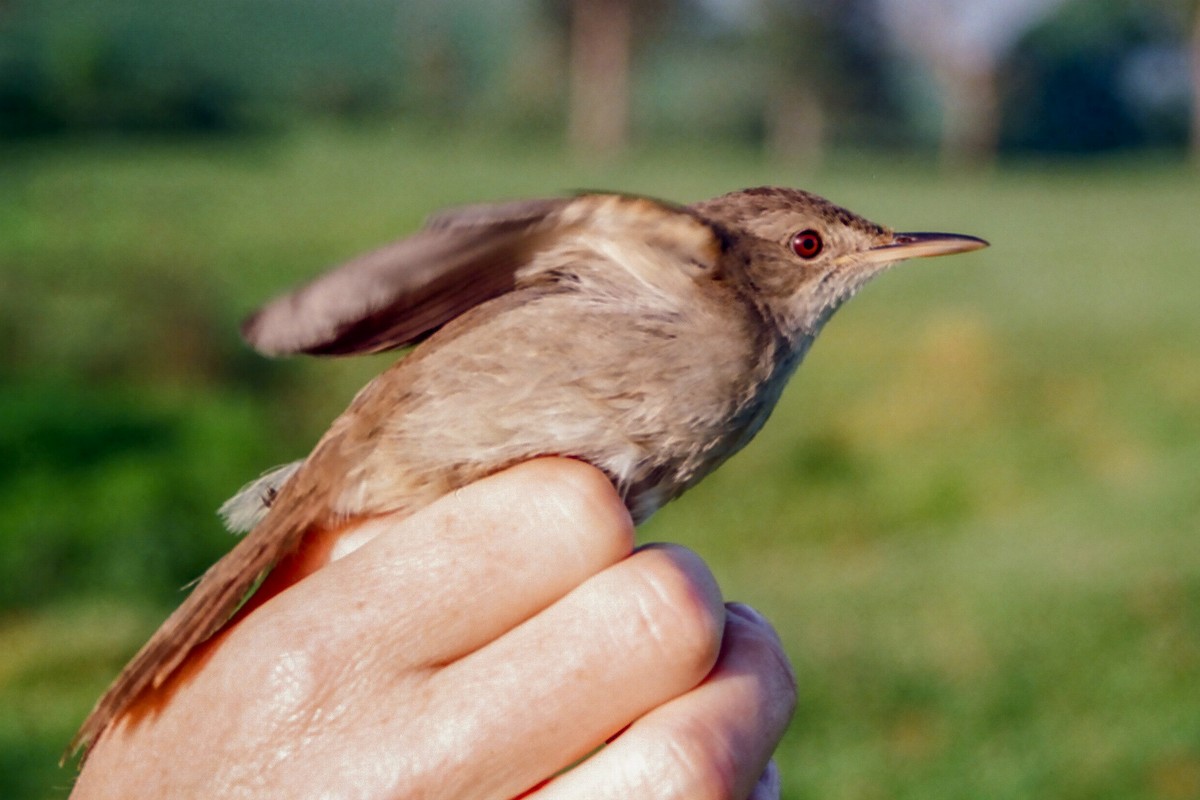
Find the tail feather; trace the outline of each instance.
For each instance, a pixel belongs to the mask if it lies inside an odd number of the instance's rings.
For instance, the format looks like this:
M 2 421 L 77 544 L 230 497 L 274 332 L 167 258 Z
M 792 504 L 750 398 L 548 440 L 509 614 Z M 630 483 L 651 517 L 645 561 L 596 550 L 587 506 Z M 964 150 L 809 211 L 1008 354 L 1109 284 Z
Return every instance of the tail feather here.
M 292 508 L 280 507 L 234 547 L 229 553 L 205 572 L 190 595 L 168 618 L 127 665 L 98 701 L 70 743 L 64 760 L 86 752 L 112 723 L 119 718 L 143 692 L 162 685 L 196 647 L 214 635 L 231 617 L 262 577 L 282 556 L 295 549 L 308 525 L 308 517 Z

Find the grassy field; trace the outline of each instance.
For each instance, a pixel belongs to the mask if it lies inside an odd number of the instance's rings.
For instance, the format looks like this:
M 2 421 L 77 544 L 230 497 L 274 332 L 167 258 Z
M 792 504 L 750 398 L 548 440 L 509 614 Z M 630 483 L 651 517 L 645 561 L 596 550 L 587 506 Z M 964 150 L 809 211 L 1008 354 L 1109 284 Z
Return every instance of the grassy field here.
M 1200 177 L 1171 164 L 1015 165 L 988 175 L 948 180 L 918 161 L 837 158 L 808 173 L 769 164 L 753 154 L 686 146 L 642 153 L 617 166 L 572 164 L 555 150 L 382 129 L 353 131 L 313 130 L 279 139 L 216 143 L 61 143 L 0 150 L 0 501 L 7 517 L 0 530 L 0 797 L 65 797 L 73 773 L 55 767 L 58 754 L 98 692 L 179 597 L 178 588 L 230 545 L 211 511 L 247 477 L 303 453 L 381 360 L 265 362 L 237 342 L 236 321 L 263 298 L 327 265 L 414 228 L 425 214 L 447 204 L 602 186 L 688 200 L 759 182 L 805 186 L 896 228 L 952 230 L 989 237 L 995 246 L 975 256 L 905 266 L 872 285 L 831 323 L 758 440 L 698 489 L 647 524 L 642 536 L 686 543 L 710 560 L 728 597 L 753 603 L 778 624 L 797 669 L 802 691 L 798 715 L 779 755 L 788 798 L 1200 798 Z

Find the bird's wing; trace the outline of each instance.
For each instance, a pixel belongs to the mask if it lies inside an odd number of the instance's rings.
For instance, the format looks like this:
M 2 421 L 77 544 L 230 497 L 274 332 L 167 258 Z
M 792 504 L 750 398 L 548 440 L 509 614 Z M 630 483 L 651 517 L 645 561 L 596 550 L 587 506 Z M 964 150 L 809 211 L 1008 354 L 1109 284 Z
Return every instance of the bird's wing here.
M 682 265 L 707 270 L 715 265 L 721 246 L 719 233 L 688 209 L 646 198 L 614 194 L 585 194 L 577 197 L 470 206 L 436 215 L 418 233 L 361 256 L 268 303 L 243 324 L 243 336 L 258 351 L 273 355 L 300 353 L 338 355 L 377 352 L 414 343 L 473 306 L 516 288 L 542 268 L 534 257 L 582 232 L 603 236 L 618 244 L 631 240 L 665 251 Z

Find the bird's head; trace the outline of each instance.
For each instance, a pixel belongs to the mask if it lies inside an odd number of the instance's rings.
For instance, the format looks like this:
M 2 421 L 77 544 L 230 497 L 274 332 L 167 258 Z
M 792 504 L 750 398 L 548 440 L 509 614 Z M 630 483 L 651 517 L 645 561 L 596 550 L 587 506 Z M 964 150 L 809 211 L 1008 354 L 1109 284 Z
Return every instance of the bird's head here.
M 942 233 L 899 233 L 866 219 L 813 194 L 790 188 L 760 187 L 735 192 L 693 205 L 693 210 L 728 233 L 732 257 L 752 286 L 753 294 L 786 337 L 793 339 L 811 339 L 836 309 L 876 274 L 905 259 L 967 252 L 988 246 L 988 242 L 973 236 Z

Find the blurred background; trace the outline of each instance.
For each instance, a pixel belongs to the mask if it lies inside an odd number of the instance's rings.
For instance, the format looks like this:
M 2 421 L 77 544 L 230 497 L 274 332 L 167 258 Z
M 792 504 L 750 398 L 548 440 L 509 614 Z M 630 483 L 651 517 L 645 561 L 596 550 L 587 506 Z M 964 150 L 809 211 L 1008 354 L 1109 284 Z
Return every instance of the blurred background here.
M 514 0 L 206 0 L 0 0 L 0 730 L 0 798 L 64 798 L 74 775 L 55 762 L 91 703 L 202 570 L 233 544 L 212 512 L 249 477 L 304 454 L 360 385 L 392 359 L 265 361 L 238 342 L 237 321 L 265 298 L 331 264 L 416 229 L 425 214 L 449 204 L 605 187 L 688 201 L 763 182 L 806 187 L 890 226 L 976 233 L 994 244 L 984 253 L 903 267 L 872 285 L 832 321 L 757 442 L 641 532 L 694 547 L 712 564 L 728 597 L 753 603 L 777 623 L 800 676 L 800 709 L 779 754 L 786 798 L 1200 798 L 1200 26 L 1196 0 Z

